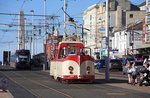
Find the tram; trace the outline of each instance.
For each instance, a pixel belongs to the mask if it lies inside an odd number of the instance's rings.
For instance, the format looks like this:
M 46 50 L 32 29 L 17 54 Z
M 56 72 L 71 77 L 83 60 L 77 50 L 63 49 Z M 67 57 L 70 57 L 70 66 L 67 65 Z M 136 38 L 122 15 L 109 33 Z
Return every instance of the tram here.
M 27 50 L 24 49 L 20 50 L 16 50 L 15 54 L 11 56 L 10 61 L 10 66 L 15 68 L 18 69 L 31 69 L 30 58 L 31 60 L 30 51 L 31 50 Z
M 63 42 L 59 42 L 57 49 L 55 50 L 54 57 L 51 61 L 50 64 L 50 76 L 54 79 L 58 80 L 62 82 L 68 82 L 66 83 L 73 81 L 71 82 L 79 80 L 92 83 L 95 78 L 94 60 L 94 59 L 91 55 L 91 49 L 83 46 L 85 45 L 82 42 L 78 41 L 61 41 Z

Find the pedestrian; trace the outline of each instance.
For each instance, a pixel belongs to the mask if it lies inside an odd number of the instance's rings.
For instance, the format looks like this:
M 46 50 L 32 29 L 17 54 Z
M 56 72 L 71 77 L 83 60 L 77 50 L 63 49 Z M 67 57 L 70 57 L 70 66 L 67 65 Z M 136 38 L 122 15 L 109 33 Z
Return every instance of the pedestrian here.
M 131 62 L 131 73 L 132 79 L 132 83 L 134 86 L 137 82 L 137 72 L 135 64 L 135 62 Z
M 129 62 L 128 60 L 126 66 L 127 70 L 128 80 L 128 84 L 131 84 L 132 82 L 132 75 L 131 77 L 132 72 L 131 68 L 132 68 L 130 60 Z
M 149 74 L 149 69 L 148 71 L 149 67 L 149 64 L 145 65 L 143 65 L 143 66 L 140 70 L 140 79 L 139 86 L 145 85 L 146 86 L 150 85 Z

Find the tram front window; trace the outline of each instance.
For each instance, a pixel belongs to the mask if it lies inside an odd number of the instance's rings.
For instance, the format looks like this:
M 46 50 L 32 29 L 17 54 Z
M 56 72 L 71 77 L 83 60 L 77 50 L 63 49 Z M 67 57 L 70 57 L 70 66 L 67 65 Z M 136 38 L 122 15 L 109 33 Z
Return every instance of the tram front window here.
M 28 56 L 20 55 L 19 54 L 19 59 L 18 57 L 19 61 L 28 61 Z
M 76 55 L 76 51 L 78 50 L 74 47 L 70 47 L 72 48 L 68 48 L 68 55 Z

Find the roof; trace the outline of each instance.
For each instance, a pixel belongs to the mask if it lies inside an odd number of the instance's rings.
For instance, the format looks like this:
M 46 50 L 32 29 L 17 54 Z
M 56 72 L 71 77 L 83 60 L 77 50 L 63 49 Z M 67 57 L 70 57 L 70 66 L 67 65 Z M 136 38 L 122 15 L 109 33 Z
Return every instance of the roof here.
M 131 4 L 131 11 L 139 11 L 140 9 L 138 6 Z
M 145 6 L 146 5 L 146 1 L 144 1 L 144 2 L 138 5 L 138 7 Z
M 148 48 L 150 48 L 150 44 L 144 44 L 140 45 L 141 44 L 137 45 L 137 49 Z

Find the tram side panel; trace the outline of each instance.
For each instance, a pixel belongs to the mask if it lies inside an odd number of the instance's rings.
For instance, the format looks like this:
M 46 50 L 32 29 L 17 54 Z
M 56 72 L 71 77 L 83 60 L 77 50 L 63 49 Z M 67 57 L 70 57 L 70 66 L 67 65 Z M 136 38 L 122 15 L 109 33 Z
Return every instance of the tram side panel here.
M 56 68 L 57 64 L 56 63 L 58 62 L 54 61 L 49 62 L 51 63 L 50 66 L 50 76 L 54 77 L 54 72 L 56 72 Z

